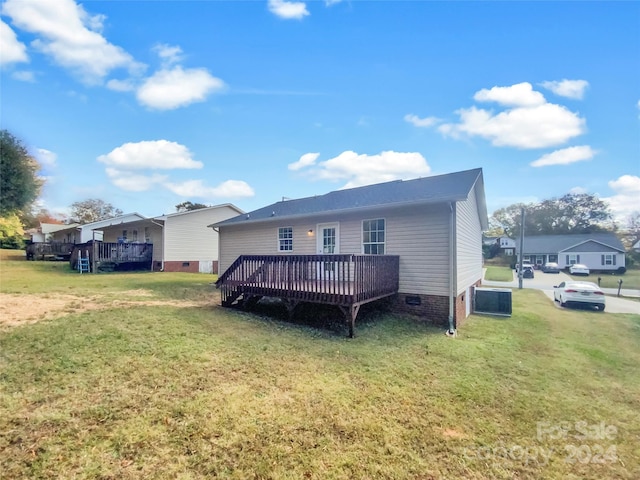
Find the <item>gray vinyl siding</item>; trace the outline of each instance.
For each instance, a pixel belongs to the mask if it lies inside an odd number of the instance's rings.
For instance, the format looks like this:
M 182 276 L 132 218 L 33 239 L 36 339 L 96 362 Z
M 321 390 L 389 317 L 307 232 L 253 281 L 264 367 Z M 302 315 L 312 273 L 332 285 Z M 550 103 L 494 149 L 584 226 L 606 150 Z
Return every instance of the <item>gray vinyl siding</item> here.
M 333 216 L 318 216 L 310 218 L 292 220 L 283 218 L 282 222 L 274 221 L 244 225 L 230 225 L 220 227 L 220 272 L 224 272 L 240 255 L 278 255 L 277 233 L 279 227 L 293 227 L 293 250 L 290 254 L 316 254 L 317 228 L 319 224 L 330 223 L 339 223 L 339 254 L 362 254 L 362 221 L 383 218 L 386 232 L 385 250 L 387 254 L 400 256 L 400 292 L 418 294 L 447 295 L 449 286 L 448 279 L 449 209 L 448 205 L 392 208 Z M 313 235 L 308 235 L 309 229 L 313 230 Z
M 456 247 L 457 251 L 456 260 L 456 294 L 458 295 L 465 291 L 469 286 L 482 279 L 482 229 L 479 218 L 476 197 L 476 190 L 475 186 L 465 201 L 456 202 Z
M 165 216 L 164 247 L 164 261 L 199 261 L 208 262 L 218 260 L 218 234 L 207 225 L 233 217 L 239 213 L 235 210 L 226 206 L 196 210 L 179 214 Z

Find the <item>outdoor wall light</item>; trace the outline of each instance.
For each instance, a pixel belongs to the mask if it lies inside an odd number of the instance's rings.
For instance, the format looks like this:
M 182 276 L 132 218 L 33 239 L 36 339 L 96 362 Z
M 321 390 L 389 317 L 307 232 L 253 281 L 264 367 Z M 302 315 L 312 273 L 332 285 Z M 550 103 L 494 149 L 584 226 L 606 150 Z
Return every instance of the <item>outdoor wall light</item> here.
M 308 235 L 311 236 L 313 235 L 313 230 L 311 229 L 308 230 Z

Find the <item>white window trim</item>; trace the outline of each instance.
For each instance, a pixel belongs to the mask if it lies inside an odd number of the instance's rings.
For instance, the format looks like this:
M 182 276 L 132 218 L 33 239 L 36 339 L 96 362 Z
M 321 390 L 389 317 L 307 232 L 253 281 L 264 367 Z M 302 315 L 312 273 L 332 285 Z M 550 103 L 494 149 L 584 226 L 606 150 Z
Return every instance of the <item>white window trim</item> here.
M 387 241 L 387 222 L 385 217 L 374 218 L 366 219 L 362 220 L 361 225 L 361 250 L 362 254 L 365 254 L 364 229 L 364 223 L 367 222 L 382 220 L 384 223 L 384 242 L 368 242 L 369 245 L 383 245 L 384 253 L 382 254 L 387 254 L 387 249 L 386 245 Z M 374 255 L 382 255 L 380 254 L 371 254 Z
M 293 242 L 294 238 L 294 234 L 293 227 L 291 226 L 285 226 L 281 227 L 278 227 L 276 232 L 277 242 L 277 251 L 283 253 L 288 253 L 293 252 L 294 246 Z M 280 231 L 283 229 L 290 229 L 291 233 L 291 248 L 290 250 L 282 249 L 281 247 L 282 245 L 281 240 L 288 240 L 288 238 L 282 239 L 281 239 L 280 235 Z

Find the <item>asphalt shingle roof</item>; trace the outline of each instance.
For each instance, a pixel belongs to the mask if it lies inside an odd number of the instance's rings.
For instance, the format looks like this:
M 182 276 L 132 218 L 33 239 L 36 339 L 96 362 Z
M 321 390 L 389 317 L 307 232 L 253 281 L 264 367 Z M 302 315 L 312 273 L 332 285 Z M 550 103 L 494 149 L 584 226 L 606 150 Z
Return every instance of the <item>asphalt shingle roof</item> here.
M 523 249 L 526 254 L 532 254 L 557 253 L 576 245 L 587 241 L 592 240 L 617 249 L 624 252 L 624 246 L 614 233 L 606 233 L 582 234 L 549 235 L 531 236 L 525 236 L 523 244 Z M 516 252 L 520 253 L 520 246 L 519 239 L 516 239 Z
M 400 180 L 354 188 L 334 191 L 327 194 L 299 199 L 281 201 L 236 217 L 217 223 L 213 227 L 279 219 L 290 217 L 303 216 L 362 208 L 419 203 L 435 203 L 465 200 L 478 180 L 482 178 L 482 169 L 474 169 L 465 171 L 404 181 Z M 482 207 L 486 218 L 486 208 L 483 203 Z

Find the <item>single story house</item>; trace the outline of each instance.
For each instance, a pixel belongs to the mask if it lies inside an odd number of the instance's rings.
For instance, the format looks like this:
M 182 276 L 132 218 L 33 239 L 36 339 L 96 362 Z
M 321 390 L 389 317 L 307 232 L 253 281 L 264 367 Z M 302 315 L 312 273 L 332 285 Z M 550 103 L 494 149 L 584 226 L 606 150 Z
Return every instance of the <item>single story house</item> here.
M 162 270 L 163 248 L 163 222 L 150 218 L 146 218 L 122 224 L 117 224 L 106 227 L 102 227 L 100 235 L 100 240 L 107 243 L 130 244 L 153 244 L 151 259 L 151 270 L 158 271 Z
M 58 231 L 76 227 L 80 224 L 75 223 L 71 224 L 57 224 L 41 222 L 37 228 L 28 229 L 25 233 L 29 238 L 27 239 L 34 243 L 47 242 L 51 241 L 53 237 L 53 233 Z
M 549 262 L 556 262 L 562 270 L 578 263 L 586 265 L 591 271 L 616 271 L 625 267 L 625 252 L 623 244 L 615 234 L 606 232 L 602 233 L 525 236 L 523 243 L 523 261 L 539 266 Z M 520 257 L 520 245 L 517 241 L 516 250 L 518 261 Z
M 101 240 L 105 242 L 130 244 L 143 243 L 153 244 L 152 261 L 152 270 L 157 271 L 204 273 L 217 273 L 218 259 L 218 235 L 208 227 L 211 223 L 221 221 L 245 212 L 231 204 L 223 204 L 205 208 L 132 221 L 125 224 L 116 224 L 101 228 Z
M 107 219 L 80 225 L 74 224 L 65 228 L 55 231 L 51 233 L 51 241 L 58 242 L 76 244 L 83 244 L 93 240 L 103 241 L 103 229 L 108 227 L 115 226 L 119 227 L 128 223 L 145 219 L 145 216 L 135 213 L 125 214 Z
M 218 273 L 218 234 L 210 229 L 209 225 L 245 213 L 233 204 L 228 203 L 205 208 L 169 214 L 157 217 L 153 220 L 163 223 L 162 251 L 161 270 L 171 272 Z
M 211 225 L 219 233 L 220 275 L 217 285 L 222 289 L 222 303 L 226 306 L 262 295 L 287 299 L 293 308 L 301 301 L 338 305 L 353 326 L 360 305 L 384 297 L 390 297 L 395 310 L 417 315 L 432 323 L 447 325 L 451 331 L 470 314 L 474 289 L 482 280 L 482 232 L 488 228 L 488 222 L 482 169 L 465 171 L 404 181 L 396 181 L 336 191 L 323 195 L 279 202 Z

